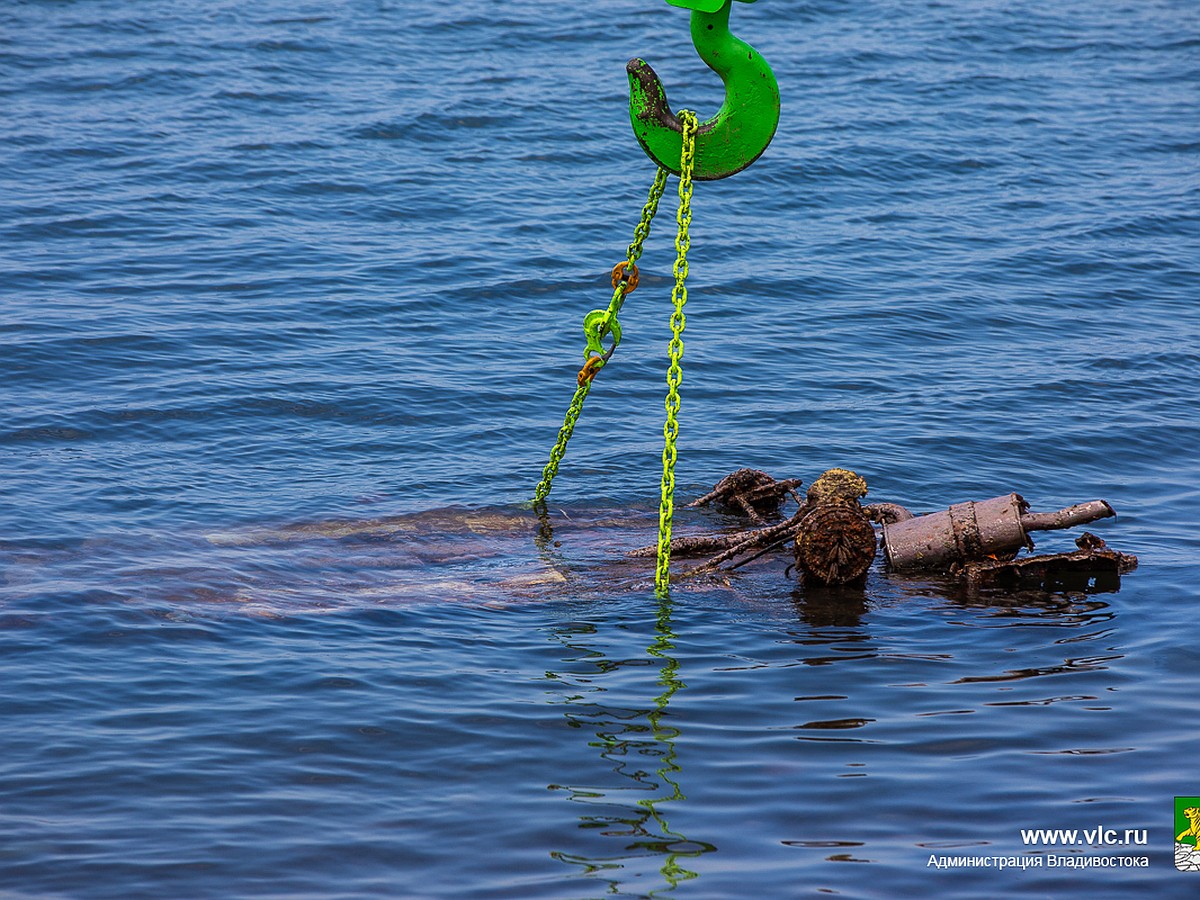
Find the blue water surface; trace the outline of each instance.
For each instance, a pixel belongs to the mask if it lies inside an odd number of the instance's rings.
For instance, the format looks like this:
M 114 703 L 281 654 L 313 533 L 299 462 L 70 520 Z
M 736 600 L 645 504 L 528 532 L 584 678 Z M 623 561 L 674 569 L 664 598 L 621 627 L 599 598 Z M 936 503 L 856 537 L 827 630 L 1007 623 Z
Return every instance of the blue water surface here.
M 1193 897 L 1197 884 L 1173 865 L 1173 796 L 1196 796 L 1200 438 L 1200 8 L 1187 0 L 1036 3 L 785 0 L 733 5 L 733 27 L 774 66 L 784 103 L 780 129 L 763 158 L 737 177 L 695 186 L 676 491 L 682 504 L 743 465 L 806 481 L 839 465 L 865 476 L 871 496 L 924 511 L 1019 490 L 1039 510 L 1104 497 L 1119 515 L 1089 528 L 1141 562 L 1115 592 L 989 594 L 873 568 L 864 591 L 804 590 L 775 553 L 719 581 L 679 582 L 667 600 L 654 597 L 650 563 L 624 554 L 655 540 L 677 181 L 672 179 L 621 318 L 624 340 L 590 394 L 541 523 L 527 504 L 575 388 L 585 312 L 605 304 L 655 170 L 628 128 L 625 60 L 642 54 L 662 75 L 673 104 L 713 114 L 723 89 L 690 47 L 686 12 L 659 1 L 545 2 L 14 0 L 0 9 L 0 677 L 0 893 L 11 897 L 790 898 Z M 1025 844 L 1020 830 L 1100 827 L 1146 833 L 1145 845 Z M 1147 867 L 1067 868 L 1048 858 L 1147 857 Z M 680 510 L 682 533 L 730 526 L 720 512 Z M 929 865 L 952 856 L 1020 858 L 1027 867 Z M 1072 549 L 1073 532 L 1039 537 L 1039 550 Z

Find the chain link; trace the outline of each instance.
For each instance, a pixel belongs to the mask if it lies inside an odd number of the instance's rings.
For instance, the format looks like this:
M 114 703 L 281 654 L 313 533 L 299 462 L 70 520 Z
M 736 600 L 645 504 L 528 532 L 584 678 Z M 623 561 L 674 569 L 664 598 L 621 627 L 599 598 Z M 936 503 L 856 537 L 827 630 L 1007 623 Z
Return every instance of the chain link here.
M 678 416 L 681 401 L 678 390 L 682 380 L 681 360 L 684 350 L 682 336 L 686 323 L 684 308 L 687 301 L 686 279 L 688 274 L 687 254 L 690 247 L 691 204 L 697 120 L 693 111 L 682 110 L 678 115 L 682 125 L 683 138 L 678 189 L 679 205 L 677 213 L 676 260 L 674 267 L 675 284 L 672 292 L 673 312 L 670 321 L 672 336 L 668 346 L 669 362 L 666 379 L 668 389 L 665 402 L 664 445 L 655 588 L 660 597 L 666 595 L 669 587 L 669 570 L 673 511 L 674 471 L 677 456 Z

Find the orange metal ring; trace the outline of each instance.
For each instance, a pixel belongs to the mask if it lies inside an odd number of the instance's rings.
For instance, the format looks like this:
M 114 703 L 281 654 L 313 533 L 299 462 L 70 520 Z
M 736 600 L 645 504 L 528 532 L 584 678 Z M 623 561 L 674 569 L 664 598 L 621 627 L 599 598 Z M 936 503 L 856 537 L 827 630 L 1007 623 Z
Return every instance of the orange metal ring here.
M 580 387 L 592 381 L 605 362 L 604 357 L 596 356 L 588 359 L 578 374 L 577 381 Z
M 628 263 L 628 261 L 621 261 L 612 270 L 612 285 L 615 290 L 622 281 L 625 281 L 625 292 L 628 293 L 633 291 L 637 287 L 639 280 L 639 273 L 636 264 Z M 626 266 L 629 265 L 629 274 L 626 276 Z

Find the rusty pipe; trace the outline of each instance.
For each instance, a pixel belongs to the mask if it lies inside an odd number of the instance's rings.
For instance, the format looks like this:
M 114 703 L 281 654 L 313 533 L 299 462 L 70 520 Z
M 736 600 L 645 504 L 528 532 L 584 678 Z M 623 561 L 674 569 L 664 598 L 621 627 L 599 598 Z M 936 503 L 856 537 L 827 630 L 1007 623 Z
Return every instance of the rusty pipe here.
M 1022 515 L 1021 522 L 1026 531 L 1063 529 L 1089 523 L 1104 518 L 1116 516 L 1115 510 L 1104 500 L 1095 500 L 1070 506 L 1054 512 L 1034 513 L 1026 513 Z

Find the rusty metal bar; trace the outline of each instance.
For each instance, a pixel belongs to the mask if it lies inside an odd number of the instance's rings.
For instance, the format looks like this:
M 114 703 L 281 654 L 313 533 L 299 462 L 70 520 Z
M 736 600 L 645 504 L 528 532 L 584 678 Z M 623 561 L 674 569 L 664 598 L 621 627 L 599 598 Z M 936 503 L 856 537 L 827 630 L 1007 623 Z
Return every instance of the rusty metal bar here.
M 1054 512 L 1036 513 L 1027 513 L 1022 516 L 1021 522 L 1026 531 L 1063 529 L 1085 524 L 1104 518 L 1116 516 L 1115 510 L 1104 500 L 1095 500 L 1084 503 L 1073 505 Z

